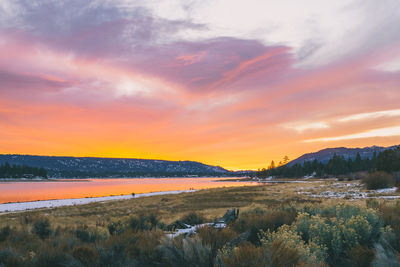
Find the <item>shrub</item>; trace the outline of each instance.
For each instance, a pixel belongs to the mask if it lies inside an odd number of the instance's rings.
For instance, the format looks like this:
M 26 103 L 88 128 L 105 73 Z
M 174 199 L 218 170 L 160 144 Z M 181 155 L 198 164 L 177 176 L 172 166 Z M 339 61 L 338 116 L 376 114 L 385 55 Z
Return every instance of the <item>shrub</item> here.
M 393 173 L 394 182 L 395 186 L 399 187 L 400 185 L 400 171 L 396 172 Z
M 367 266 L 371 266 L 372 261 L 375 257 L 375 253 L 373 249 L 366 246 L 363 246 L 359 245 L 349 250 L 347 258 L 348 257 L 349 258 L 352 266 L 361 267 Z
M 254 244 L 258 244 L 259 240 L 258 235 L 260 230 L 265 231 L 269 230 L 273 231 L 277 229 L 281 226 L 285 224 L 291 224 L 295 220 L 297 212 L 294 210 L 274 210 L 264 211 L 257 209 L 243 215 L 231 225 L 233 230 L 239 233 L 247 232 L 249 233 L 248 240 Z
M 212 255 L 210 246 L 204 245 L 198 237 L 179 237 L 174 239 L 164 238 L 160 246 L 160 250 L 163 256 L 163 261 L 166 266 L 184 267 L 191 266 L 212 266 Z
M 220 249 L 228 243 L 229 243 L 234 240 L 238 236 L 237 233 L 230 229 L 231 228 L 218 229 L 209 226 L 205 226 L 198 229 L 197 232 L 198 235 L 201 240 L 203 245 L 207 245 L 211 248 L 212 260 L 214 261 L 218 251 Z
M 193 212 L 190 213 L 184 216 L 181 220 L 182 221 L 187 224 L 191 225 L 195 225 L 204 223 L 205 222 L 205 218 L 197 213 Z
M 382 220 L 378 215 L 376 211 L 369 209 L 364 209 L 356 206 L 344 205 L 338 205 L 333 208 L 329 208 L 330 212 L 334 212 L 334 217 L 322 217 L 317 214 L 312 216 L 307 213 L 300 213 L 296 220 L 296 222 L 292 225 L 296 230 L 309 245 L 313 243 L 323 251 L 327 253 L 326 261 L 333 266 L 344 264 L 346 260 L 346 256 L 352 248 L 359 245 L 364 246 L 371 247 L 374 243 L 378 242 L 384 233 Z M 323 209 L 319 213 L 325 213 Z
M 0 250 L 0 266 L 13 266 L 17 267 L 20 266 L 24 266 L 21 257 L 18 256 L 12 249 L 8 248 Z
M 286 266 L 290 267 L 299 265 L 301 261 L 301 255 L 299 250 L 294 247 L 287 246 L 282 240 L 276 240 L 271 242 L 269 249 L 270 249 L 269 254 L 269 261 L 271 265 L 275 267 Z
M 77 230 L 76 228 L 76 234 L 77 238 L 81 240 L 83 242 L 89 242 L 90 240 L 90 236 L 89 232 L 85 229 L 78 228 Z
M 388 202 L 390 203 L 380 201 L 376 201 L 373 205 L 379 212 L 383 220 L 385 227 L 386 231 L 383 233 L 386 235 L 385 238 L 390 244 L 393 247 L 398 250 L 400 249 L 400 201 L 392 202 Z
M 128 240 L 127 239 L 125 235 L 111 235 L 107 240 L 103 247 L 101 247 L 98 249 L 100 260 L 102 266 L 127 266 L 126 259 L 124 252 L 126 248 Z
M 266 255 L 265 250 L 261 247 L 257 247 L 251 243 L 247 242 L 243 242 L 240 246 L 233 249 L 228 247 L 221 250 L 218 257 L 218 261 L 217 266 L 232 267 L 251 267 L 266 266 Z
M 150 214 L 148 215 L 142 215 L 138 217 L 134 216 L 130 217 L 128 221 L 129 228 L 133 230 L 133 231 L 146 230 L 151 230 L 155 228 L 161 224 L 156 215 L 154 214 Z
M 108 226 L 108 230 L 111 236 L 112 235 L 117 235 L 121 234 L 124 230 L 124 227 L 121 221 L 117 221 L 115 222 L 111 222 Z
M 355 180 L 361 180 L 365 178 L 367 175 L 368 177 L 368 172 L 366 171 L 358 171 L 360 172 L 353 173 L 352 176 L 354 179 Z
M 41 239 L 45 239 L 45 238 L 49 237 L 52 232 L 51 228 L 50 227 L 50 223 L 48 219 L 44 218 L 39 218 L 34 224 L 32 229 L 33 233 L 37 234 Z
M 323 262 L 326 257 L 325 247 L 319 245 L 311 241 L 307 243 L 298 234 L 294 228 L 287 225 L 283 225 L 275 232 L 261 232 L 260 234 L 262 247 L 263 247 L 269 250 L 270 254 L 269 258 L 272 266 L 296 266 L 297 264 L 304 263 L 315 265 L 321 262 Z
M 235 238 L 237 237 L 237 233 L 236 233 L 232 230 L 230 228 L 218 229 L 208 226 L 198 228 L 197 233 L 198 235 L 202 241 L 202 243 L 210 246 L 213 251 L 215 251 L 222 248 L 225 244 L 231 241 Z
M 10 234 L 11 230 L 12 229 L 8 226 L 3 227 L 0 231 L 0 242 L 5 241 Z
M 400 266 L 400 264 L 395 254 L 392 250 L 388 248 L 384 248 L 382 245 L 378 244 L 375 247 L 375 258 L 372 263 L 372 267 L 383 267 L 381 266 L 390 267 L 396 267 Z
M 71 264 L 75 260 L 63 252 L 58 249 L 60 248 L 42 247 L 35 256 L 33 260 L 34 266 L 41 267 L 58 267 L 71 266 Z
M 375 171 L 366 176 L 362 181 L 365 185 L 367 189 L 372 190 L 384 188 L 388 188 L 389 187 L 394 186 L 394 179 L 392 175 L 382 171 Z
M 127 231 L 124 235 L 128 240 L 126 249 L 125 250 L 128 256 L 135 259 L 137 265 L 142 266 L 147 264 L 145 263 L 151 263 L 158 262 L 161 258 L 161 253 L 158 249 L 159 244 L 160 246 L 160 241 L 164 234 L 161 230 L 153 230 L 151 231 L 136 231 L 138 232 Z
M 79 239 L 83 242 L 92 243 L 96 241 L 98 236 L 97 235 L 96 233 L 89 231 L 87 226 L 82 226 L 76 229 L 76 237 Z
M 99 255 L 97 250 L 93 247 L 87 246 L 79 246 L 81 247 L 77 247 L 72 250 L 72 256 L 85 266 L 94 266 L 98 263 L 99 259 Z

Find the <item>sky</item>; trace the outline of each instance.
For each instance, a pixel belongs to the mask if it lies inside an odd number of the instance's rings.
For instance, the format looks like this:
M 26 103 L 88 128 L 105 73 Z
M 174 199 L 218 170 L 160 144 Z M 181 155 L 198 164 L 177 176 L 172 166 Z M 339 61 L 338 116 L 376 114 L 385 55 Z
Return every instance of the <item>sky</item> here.
M 139 158 L 177 160 L 193 160 L 234 170 L 266 168 L 272 160 L 279 162 L 286 155 L 293 159 L 303 154 L 329 147 L 360 147 L 376 145 L 385 146 L 400 144 L 400 22 L 400 0 L 343 0 L 331 1 L 309 0 L 246 0 L 205 0 L 197 1 L 167 0 L 115 0 L 111 1 L 57 0 L 1 0 L 0 5 L 0 153 L 21 154 Z

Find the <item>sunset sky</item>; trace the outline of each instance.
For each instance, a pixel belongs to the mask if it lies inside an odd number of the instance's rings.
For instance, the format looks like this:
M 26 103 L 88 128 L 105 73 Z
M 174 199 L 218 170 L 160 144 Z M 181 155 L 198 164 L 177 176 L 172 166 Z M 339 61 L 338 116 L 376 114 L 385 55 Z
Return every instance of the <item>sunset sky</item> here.
M 175 0 L 162 1 L 144 0 L 85 1 L 69 0 L 0 0 L 0 154 L 23 154 L 144 158 L 174 160 L 194 160 L 231 169 L 255 169 L 265 167 L 274 159 L 277 163 L 286 155 L 293 159 L 305 153 L 329 147 L 361 147 L 375 145 L 386 146 L 400 143 L 400 0 L 340 0 L 335 1 L 305 0 L 256 1 L 216 0 L 187 1 Z

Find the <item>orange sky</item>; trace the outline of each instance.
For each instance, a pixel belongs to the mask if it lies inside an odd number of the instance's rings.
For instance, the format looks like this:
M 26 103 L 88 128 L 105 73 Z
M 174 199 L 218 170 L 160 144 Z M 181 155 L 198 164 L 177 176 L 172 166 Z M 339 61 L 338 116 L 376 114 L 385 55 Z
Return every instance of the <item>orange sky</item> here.
M 36 8 L 28 2 L 22 5 L 6 0 L 0 9 L 0 55 L 0 153 L 75 156 L 124 157 L 175 160 L 194 160 L 235 170 L 266 168 L 272 159 L 278 162 L 286 155 L 293 159 L 305 153 L 329 147 L 361 147 L 374 145 L 387 146 L 400 143 L 400 39 L 395 31 L 387 30 L 400 21 L 398 11 L 387 14 L 387 10 L 396 10 L 396 1 L 383 1 L 384 8 L 374 8 L 374 22 L 370 18 L 370 6 L 341 13 L 342 1 L 323 7 L 316 3 L 308 8 L 299 7 L 298 13 L 283 18 L 285 7 L 278 4 L 272 8 L 269 22 L 251 6 L 233 6 L 231 16 L 241 13 L 254 19 L 254 24 L 238 23 L 230 17 L 221 18 L 206 7 L 193 4 L 192 11 L 187 13 L 179 3 L 172 9 L 160 9 L 150 3 L 143 7 L 119 5 L 111 3 L 90 5 L 78 13 L 66 11 L 76 8 L 73 2 L 64 7 L 56 3 Z M 340 22 L 329 16 L 313 17 L 312 14 L 325 14 L 328 10 L 344 16 Z M 275 29 L 258 28 L 266 23 L 282 26 Z M 367 18 L 369 27 L 358 28 Z

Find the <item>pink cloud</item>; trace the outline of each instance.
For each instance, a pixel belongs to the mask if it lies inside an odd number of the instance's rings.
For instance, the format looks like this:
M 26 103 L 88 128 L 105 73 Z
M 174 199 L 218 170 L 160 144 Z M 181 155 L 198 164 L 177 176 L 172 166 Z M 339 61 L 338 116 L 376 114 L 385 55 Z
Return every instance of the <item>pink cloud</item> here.
M 333 122 L 338 117 L 362 112 L 397 108 L 400 100 L 400 77 L 397 72 L 387 72 L 374 68 L 390 59 L 397 51 L 395 46 L 383 47 L 374 51 L 345 58 L 314 69 L 299 69 L 291 47 L 280 45 L 265 45 L 259 41 L 225 37 L 194 41 L 175 40 L 168 43 L 156 41 L 166 34 L 172 34 L 182 28 L 195 28 L 201 26 L 185 21 L 164 21 L 139 12 L 137 18 L 127 18 L 107 9 L 112 19 L 104 20 L 88 14 L 85 20 L 72 20 L 77 23 L 67 24 L 58 32 L 54 25 L 34 24 L 32 32 L 17 28 L 0 30 L 0 140 L 0 149 L 11 153 L 14 146 L 19 148 L 13 152 L 36 153 L 42 149 L 43 153 L 80 154 L 145 157 L 150 155 L 172 159 L 193 159 L 230 166 L 244 161 L 246 166 L 262 162 L 267 154 L 276 157 L 286 149 L 295 156 L 302 149 L 315 149 L 319 144 L 304 144 L 303 140 L 339 136 L 347 136 L 373 128 L 390 128 L 398 119 L 368 120 L 350 124 Z M 310 132 L 297 132 L 281 126 L 295 122 L 312 124 L 329 121 L 331 127 L 321 127 Z

